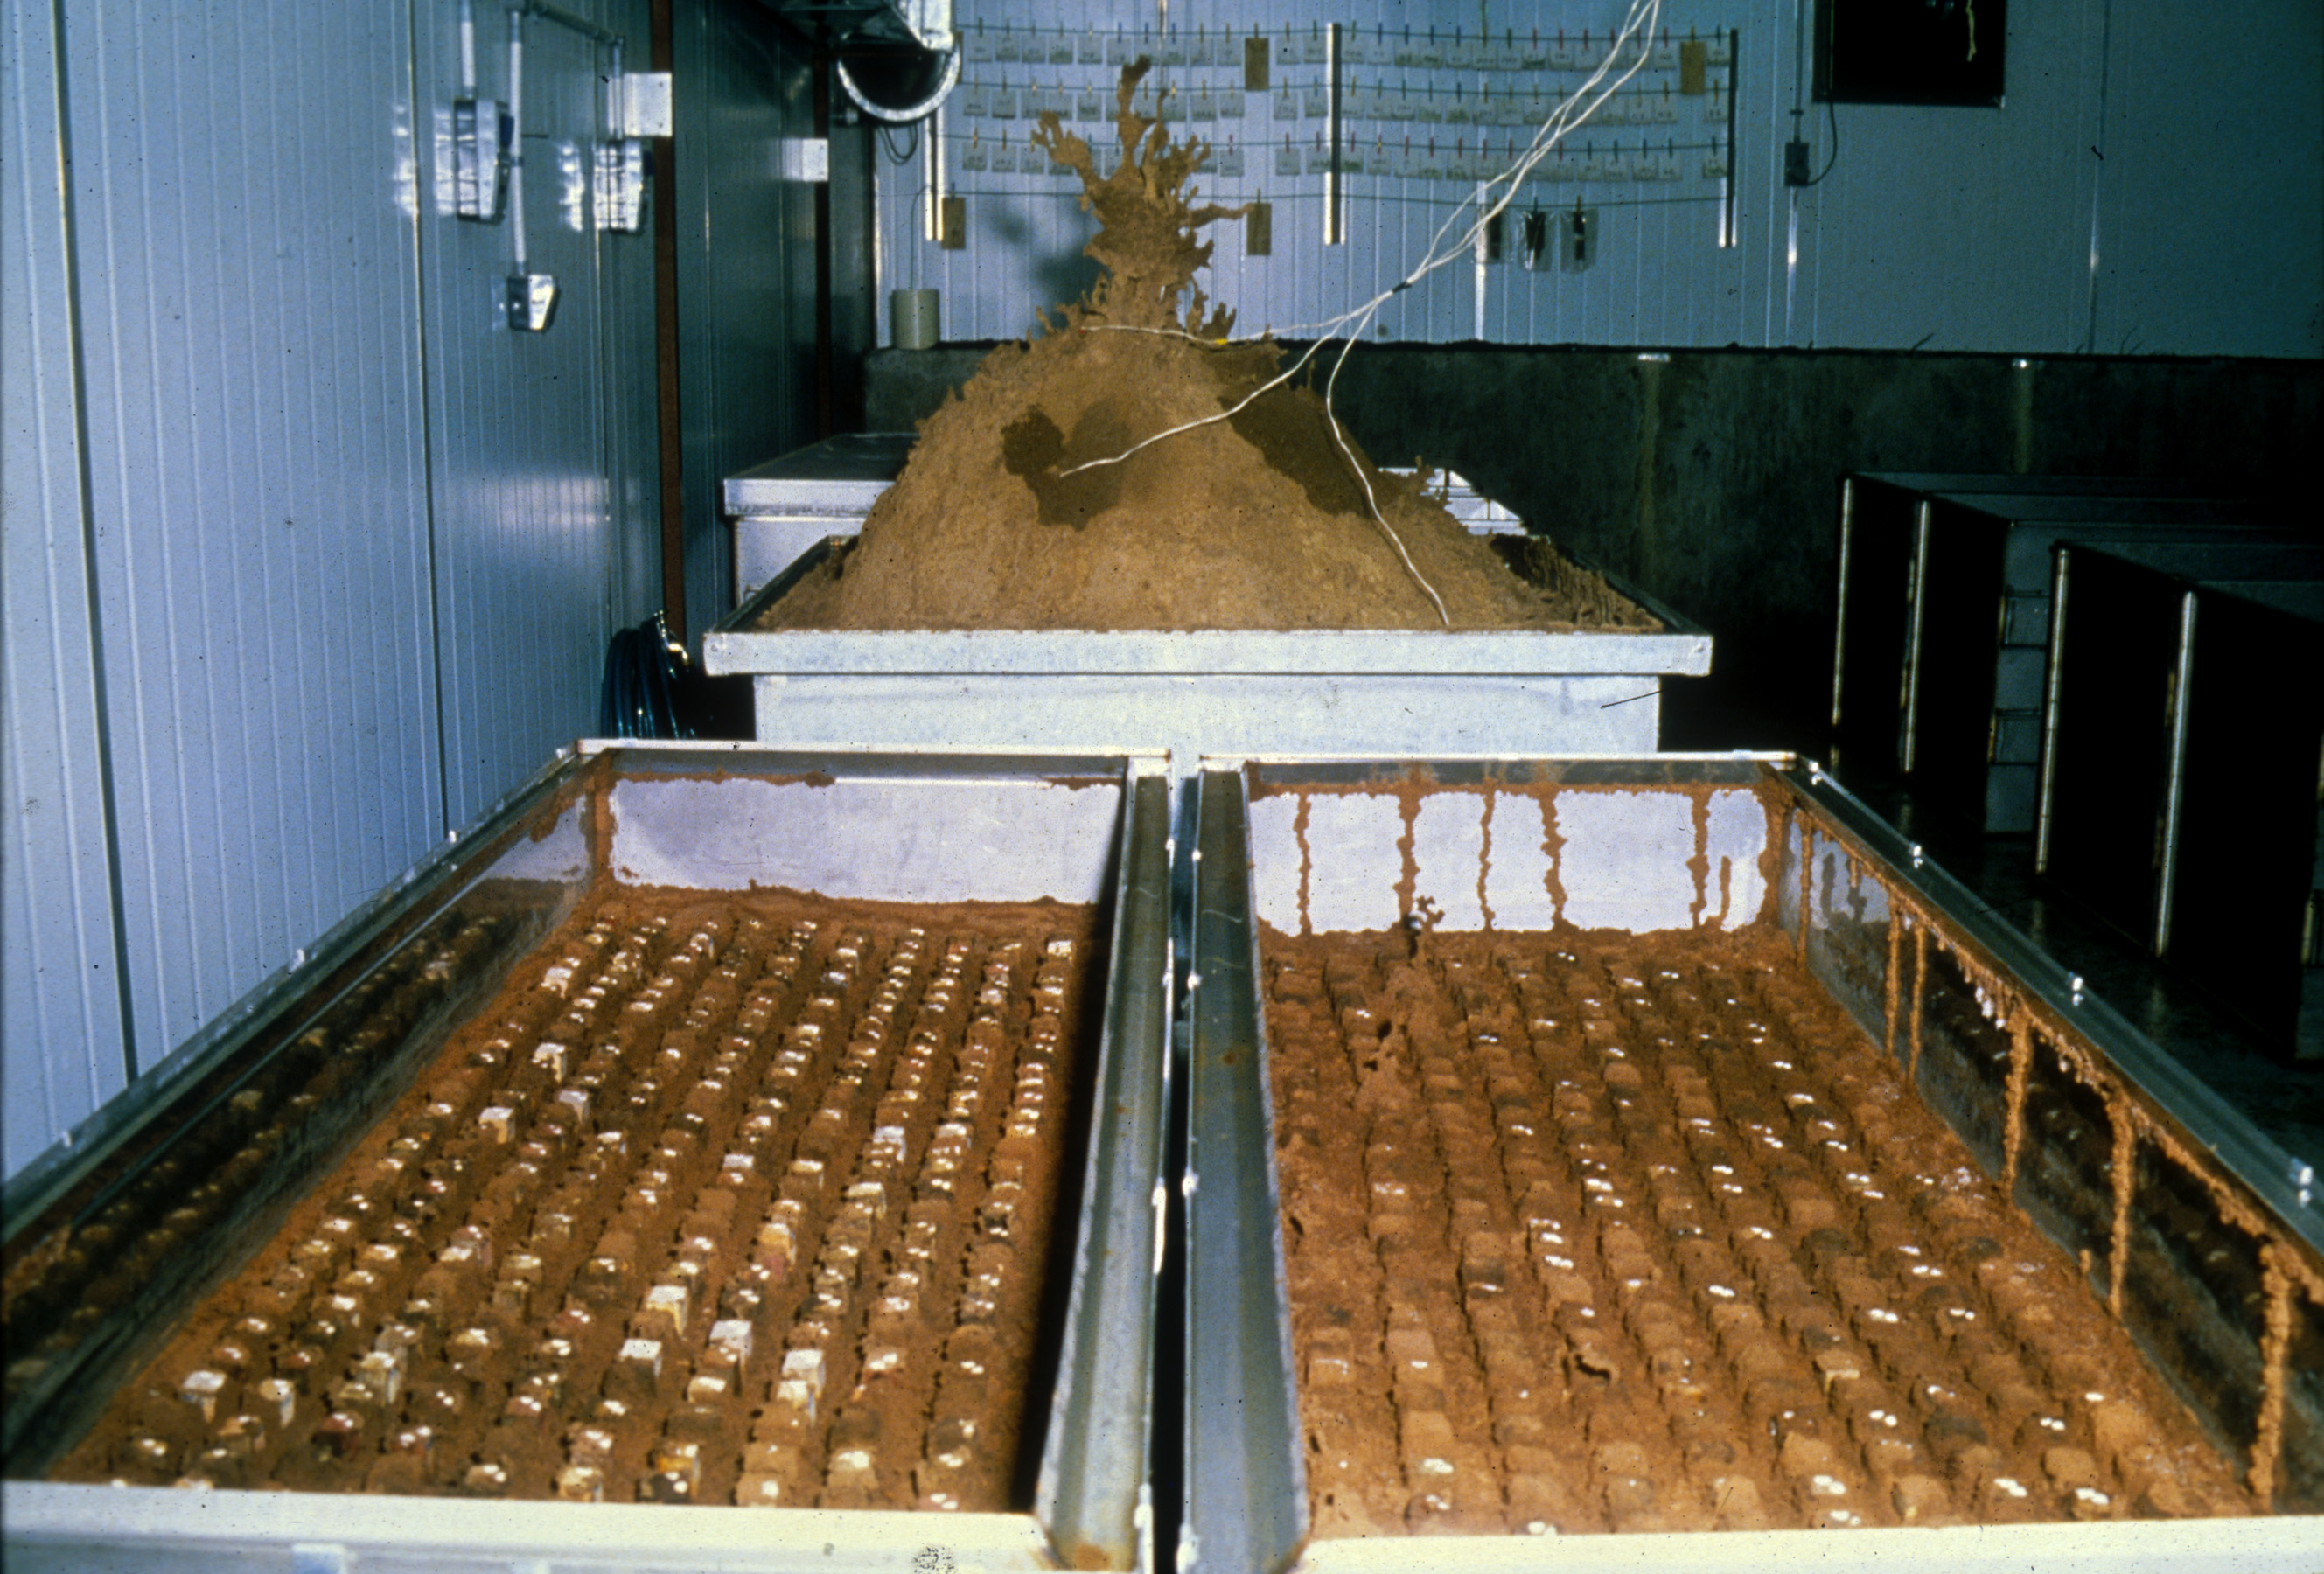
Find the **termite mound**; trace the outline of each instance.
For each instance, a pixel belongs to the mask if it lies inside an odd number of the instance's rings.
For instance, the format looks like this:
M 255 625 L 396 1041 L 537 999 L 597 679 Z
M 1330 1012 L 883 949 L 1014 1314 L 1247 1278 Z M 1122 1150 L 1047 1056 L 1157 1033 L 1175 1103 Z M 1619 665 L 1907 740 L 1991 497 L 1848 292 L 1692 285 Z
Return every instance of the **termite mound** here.
M 1271 339 L 1231 343 L 1232 313 L 1210 302 L 1194 281 L 1213 253 L 1198 231 L 1243 210 L 1197 203 L 1193 179 L 1208 151 L 1198 139 L 1174 143 L 1163 124 L 1131 109 L 1145 60 L 1124 69 L 1116 97 L 1121 160 L 1102 177 L 1088 144 L 1046 115 L 1033 141 L 1080 178 L 1082 205 L 1101 225 L 1085 252 L 1103 271 L 1092 289 L 1023 339 L 999 346 L 927 421 L 899 478 L 872 509 L 858 541 L 832 557 L 764 617 L 767 629 L 1652 629 L 1659 625 L 1596 576 L 1537 541 L 1526 541 L 1530 584 L 1428 496 L 1425 482 L 1380 471 L 1335 424 L 1323 397 L 1292 382 L 1250 397 L 1280 373 L 1283 352 Z M 1442 621 L 1420 580 L 1443 598 Z

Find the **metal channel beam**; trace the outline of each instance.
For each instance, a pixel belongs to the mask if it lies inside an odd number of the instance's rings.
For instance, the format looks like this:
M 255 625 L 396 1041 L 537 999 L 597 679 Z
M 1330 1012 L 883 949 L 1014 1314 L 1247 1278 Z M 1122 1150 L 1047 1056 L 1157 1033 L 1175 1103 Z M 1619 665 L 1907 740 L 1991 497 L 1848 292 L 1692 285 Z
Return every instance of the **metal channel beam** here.
M 1124 815 L 1126 836 L 1116 891 L 1113 945 L 1073 1288 L 1035 1505 L 1064 1565 L 1151 1568 L 1140 1490 L 1146 1486 L 1152 1394 L 1152 1330 L 1162 1197 L 1160 1166 L 1166 1111 L 1170 1008 L 1168 786 L 1159 774 L 1132 778 Z
M 1194 947 L 1189 1151 L 1186 1177 L 1188 1228 L 1185 1513 L 1177 1568 L 1269 1574 L 1288 1565 L 1307 1530 L 1307 1492 L 1298 1436 L 1277 1179 L 1272 1161 L 1272 1112 L 1264 1033 L 1258 1009 L 1256 932 L 1250 916 L 1248 814 L 1240 774 L 1208 770 L 1199 778 Z

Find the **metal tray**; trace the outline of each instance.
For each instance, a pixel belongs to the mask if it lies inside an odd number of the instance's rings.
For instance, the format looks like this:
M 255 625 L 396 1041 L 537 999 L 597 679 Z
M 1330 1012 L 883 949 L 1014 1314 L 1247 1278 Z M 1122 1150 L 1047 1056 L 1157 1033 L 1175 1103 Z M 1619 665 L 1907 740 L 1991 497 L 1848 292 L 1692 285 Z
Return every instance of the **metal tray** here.
M 407 1087 L 456 1026 L 600 880 L 730 890 L 758 884 L 889 901 L 1056 900 L 1111 907 L 1105 982 L 1073 1270 L 1032 1514 L 966 1515 L 718 1507 L 666 1508 L 69 1486 L 19 1477 L 5 1484 L 5 1547 L 12 1568 L 241 1568 L 273 1562 L 305 1569 L 705 1568 L 843 1568 L 904 1567 L 934 1549 L 967 1567 L 1130 1566 L 1143 1556 L 1158 1177 L 1167 1072 L 1167 783 L 1157 755 L 1000 756 L 963 751 L 785 751 L 728 744 L 631 746 L 585 741 L 361 911 L 9 1184 L 10 1347 L 5 1442 L 9 1475 L 35 1476 L 69 1447 L 118 1384 L 147 1360 L 188 1309 L 270 1237 L 291 1204 Z M 351 1038 L 341 1028 L 399 1001 L 395 1029 Z
M 2302 1299 L 2268 1262 L 2324 1262 L 2324 1224 L 2310 1174 L 1818 770 L 1784 756 L 1665 757 L 1632 759 L 1255 760 L 1205 764 L 1200 780 L 1188 1157 L 1188 1382 L 1182 1569 L 1384 1567 L 1424 1560 L 1479 1567 L 1621 1569 L 1812 1564 L 1814 1568 L 2288 1569 L 2312 1567 L 2324 1521 L 2310 1517 L 2006 1527 L 1324 1542 L 1305 1545 L 1308 1510 L 1284 1265 L 1267 1025 L 1259 994 L 1259 925 L 1391 926 L 1424 895 L 1442 907 L 1442 927 L 1480 927 L 1484 883 L 1509 878 L 1480 866 L 1477 800 L 1488 793 L 1599 794 L 1598 832 L 1557 853 L 1562 899 L 1577 924 L 1642 930 L 1685 925 L 1705 892 L 1688 854 L 1734 872 L 1733 905 L 1797 936 L 1812 975 L 1904 1064 L 1906 1043 L 1920 1044 L 1912 1085 L 1991 1174 L 2014 1173 L 2013 1201 L 2046 1235 L 2085 1259 L 2094 1292 L 2120 1297 L 2120 1319 L 2154 1367 L 2230 1451 L 2251 1449 L 2255 1375 L 2276 1339 L 2324 1339 L 2324 1305 Z M 2272 1462 L 2278 1506 L 2313 1515 L 2324 1504 L 2324 1374 L 2293 1367 L 2282 1413 L 2283 1448 Z M 2138 1185 L 2108 1193 L 2106 1134 L 2092 1132 L 2083 1088 L 1993 1022 L 1997 991 L 2006 1013 L 2077 1051 L 2137 1117 L 2125 1125 Z M 1298 809 L 1304 787 L 1339 796 L 1330 829 L 1306 831 L 1331 851 L 1303 884 Z M 1491 907 L 1508 928 L 1545 927 L 1548 900 L 1517 882 L 1495 886 Z M 2157 1183 L 2191 1167 L 2233 1202 L 2178 1213 L 2194 1188 Z M 1402 821 L 1396 799 L 1425 783 L 1434 824 Z M 1769 848 L 1776 852 L 1771 888 L 1755 874 Z M 1711 806 L 1695 820 L 1694 796 L 1708 786 Z
M 1656 747 L 1661 678 L 1710 671 L 1711 636 L 1623 584 L 1616 587 L 1665 623 L 1664 632 L 1458 632 L 1336 631 L 756 632 L 751 626 L 822 559 L 820 550 L 803 558 L 705 637 L 705 670 L 753 678 L 758 738 L 792 747 L 842 743 L 901 746 L 928 739 L 994 749 L 1167 748 L 1182 778 L 1202 753 L 1348 750 L 1424 752 L 1483 752 L 1544 741 L 1574 752 L 1639 752 Z

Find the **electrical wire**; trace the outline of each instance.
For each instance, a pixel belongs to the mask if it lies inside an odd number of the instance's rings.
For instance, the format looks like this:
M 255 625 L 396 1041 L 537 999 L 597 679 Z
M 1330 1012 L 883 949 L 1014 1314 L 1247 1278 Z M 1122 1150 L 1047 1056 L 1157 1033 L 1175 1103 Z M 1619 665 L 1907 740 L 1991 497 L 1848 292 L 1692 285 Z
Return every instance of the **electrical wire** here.
M 906 126 L 907 140 L 904 152 L 899 153 L 890 139 L 895 128 L 891 123 L 881 122 L 878 126 L 880 140 L 883 150 L 892 163 L 899 165 L 908 163 L 918 153 L 920 136 L 920 122 L 908 123 Z
M 1840 151 L 1840 134 L 1837 128 L 1836 101 L 1828 98 L 1826 102 L 1831 137 L 1831 146 L 1823 170 L 1812 179 L 1801 183 L 1802 187 L 1812 187 L 1821 183 L 1836 164 Z

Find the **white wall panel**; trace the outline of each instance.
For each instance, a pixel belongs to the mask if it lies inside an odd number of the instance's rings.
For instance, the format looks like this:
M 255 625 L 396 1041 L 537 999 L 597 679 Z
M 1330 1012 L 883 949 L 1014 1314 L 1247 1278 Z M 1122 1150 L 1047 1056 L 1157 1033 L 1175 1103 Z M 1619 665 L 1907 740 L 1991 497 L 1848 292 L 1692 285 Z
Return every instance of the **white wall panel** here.
M 60 159 L 43 155 L 57 145 L 61 81 L 52 10 L 47 0 L 0 0 L 0 672 L 6 678 L 0 729 L 0 931 L 6 938 L 0 974 L 0 1145 L 11 1170 L 55 1141 L 126 1082 L 106 814 L 98 663 L 87 548 L 73 355 L 69 208 Z
M 1673 0 L 1662 19 L 1675 32 L 1738 31 L 1735 246 L 1717 245 L 1718 211 L 1694 183 L 1556 185 L 1514 206 L 1596 207 L 1601 253 L 1588 271 L 1530 272 L 1513 262 L 1487 268 L 1480 335 L 1474 267 L 1463 260 L 1385 308 L 1375 336 L 1445 342 L 1923 348 L 2015 353 L 2324 354 L 2324 27 L 2309 0 L 2278 0 L 2227 13 L 2187 0 L 2073 0 L 2011 9 L 2006 103 L 2000 110 L 1839 106 L 1837 160 L 1821 183 L 1795 191 L 1782 181 L 1811 0 Z M 1202 181 L 1224 199 L 1274 203 L 1274 256 L 1250 260 L 1222 226 L 1210 287 L 1250 327 L 1296 328 L 1350 308 L 1408 272 L 1463 189 L 1445 180 L 1349 176 L 1350 244 L 1321 245 L 1321 176 L 1277 179 L 1262 152 L 1282 137 L 1268 100 L 1252 94 L 1240 121 L 1192 124 L 1217 146 L 1245 145 L 1246 174 Z M 945 337 L 992 339 L 1025 333 L 1037 305 L 1068 295 L 1087 222 L 1070 215 L 1074 183 L 1062 173 L 964 171 L 958 154 L 972 121 L 958 97 L 946 115 L 947 188 L 968 198 L 968 245 L 944 251 L 924 237 L 918 206 L 927 163 L 881 166 L 883 285 L 941 289 Z M 1184 0 L 1168 9 L 1173 35 L 1340 22 L 1348 28 L 1551 29 L 1605 31 L 1625 9 L 1608 1 L 1349 0 L 1326 7 L 1270 0 Z M 961 0 L 955 20 L 965 30 L 1155 28 L 1150 5 Z M 966 78 L 1033 87 L 1090 70 L 970 63 Z M 1819 105 L 1798 124 L 1821 170 L 1833 152 L 1834 116 Z M 1600 127 L 1578 131 L 1572 144 L 1628 143 L 1644 133 Z M 1316 68 L 1280 62 L 1277 80 L 1314 80 Z M 1400 72 L 1348 66 L 1351 87 Z M 2092 241 L 2100 258 L 2093 319 Z M 1073 127 L 1111 143 L 1111 128 Z
M 197 12 L 152 0 L 94 0 L 66 14 L 89 465 L 135 1054 L 142 1070 L 404 865 L 439 833 L 410 192 L 408 24 L 401 10 L 270 4 Z
M 2200 7 L 2156 0 L 2111 0 L 2100 203 L 2102 217 L 2095 317 L 2084 348 L 2101 354 L 2166 353 L 2188 343 L 2231 354 L 2324 354 L 2324 9 L 2310 0 L 2248 0 L 2234 5 Z
M 651 235 L 596 231 L 585 180 L 610 52 L 543 20 L 528 24 L 529 205 L 535 267 L 558 276 L 564 296 L 549 334 L 512 334 L 501 316 L 511 233 L 437 212 L 433 133 L 456 84 L 456 0 L 346 7 L 275 1 L 198 10 L 157 0 L 6 0 L 0 105 L 5 372 L 5 834 L 0 834 L 6 1167 L 11 1174 L 572 739 L 593 729 L 606 636 L 658 603 L 659 473 Z M 634 41 L 625 65 L 644 68 L 648 0 L 585 0 L 582 8 Z M 505 9 L 478 5 L 487 92 L 505 92 Z

